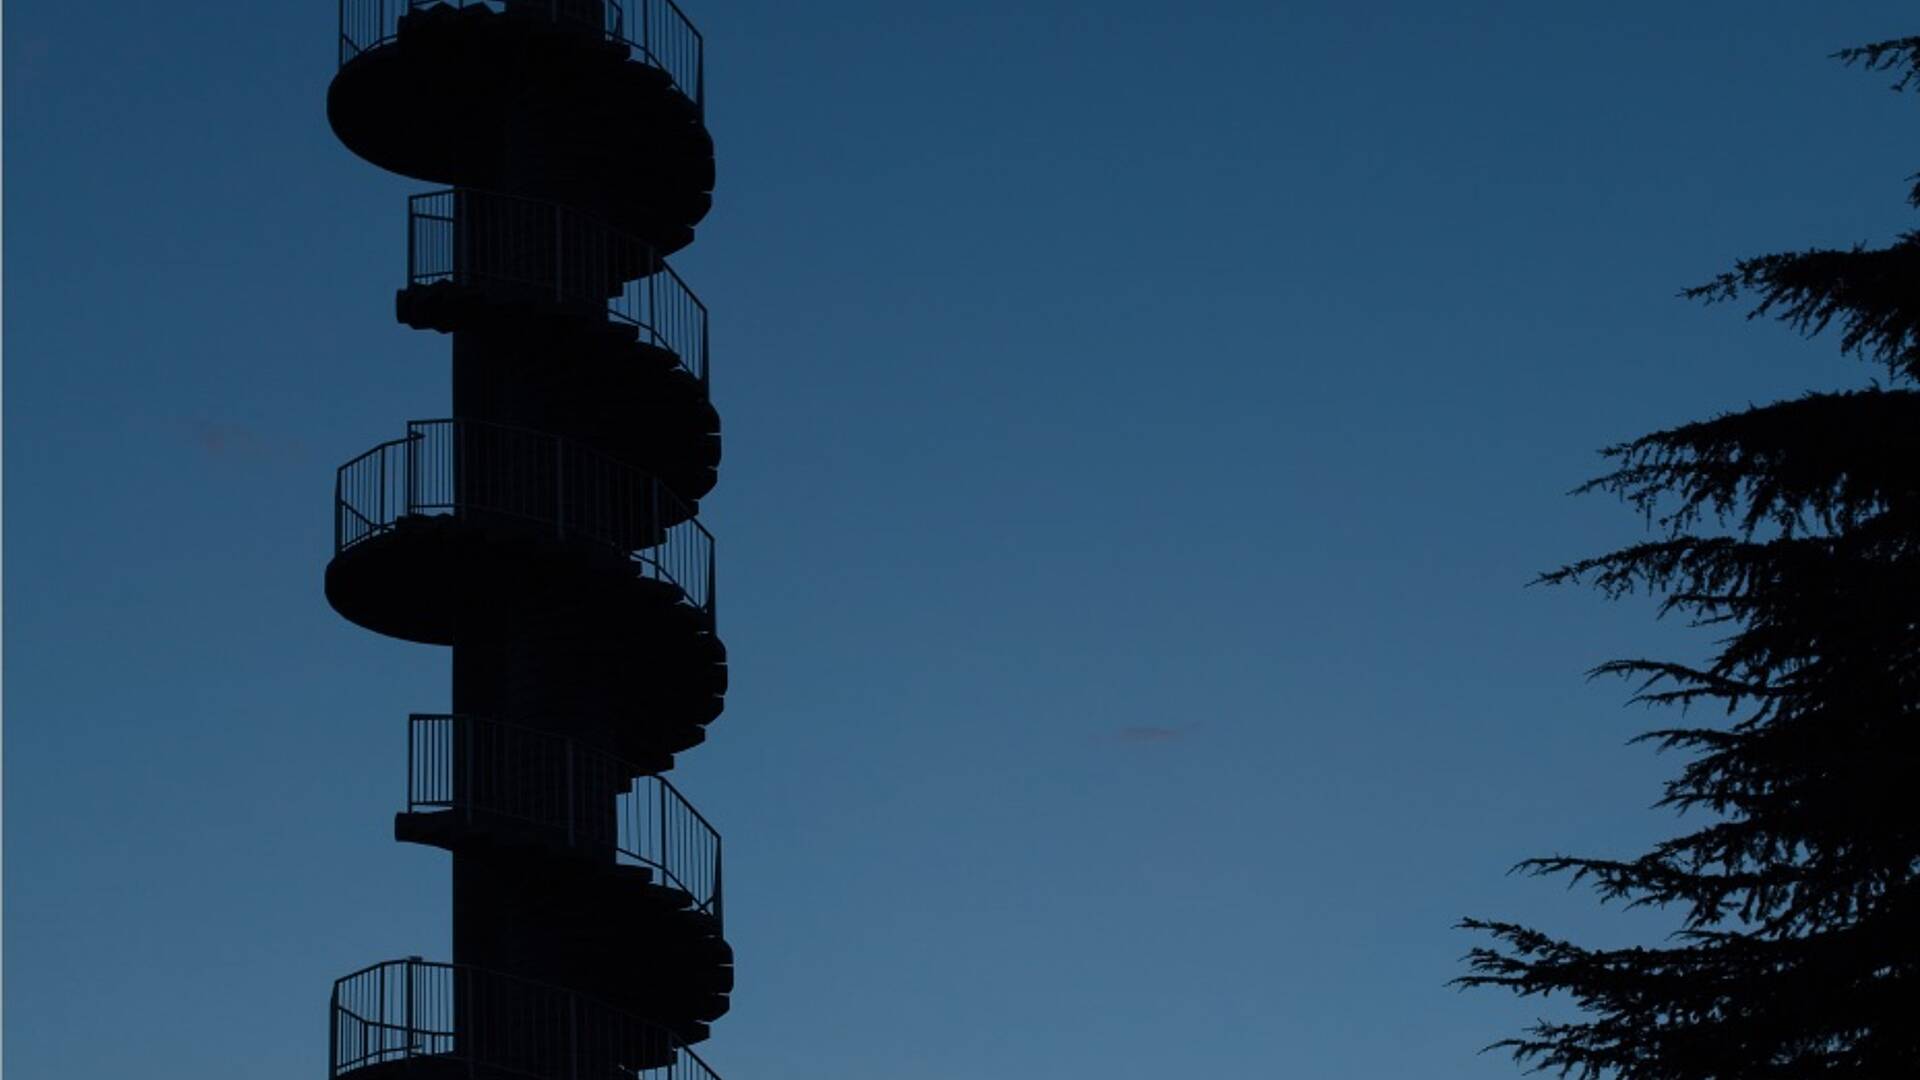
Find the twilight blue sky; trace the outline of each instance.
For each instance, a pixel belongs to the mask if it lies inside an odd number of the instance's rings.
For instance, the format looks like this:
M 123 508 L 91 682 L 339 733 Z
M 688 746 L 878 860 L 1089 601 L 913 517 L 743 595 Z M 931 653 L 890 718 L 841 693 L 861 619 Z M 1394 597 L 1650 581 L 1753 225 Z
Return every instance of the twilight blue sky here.
M 1870 375 L 1823 343 L 1672 298 L 1743 253 L 1881 239 L 1903 227 L 1915 102 L 1824 58 L 1837 47 L 1920 30 L 1912 5 L 1874 2 L 1340 3 L 1324 0 L 888 4 L 689 0 L 709 45 L 710 118 L 721 156 L 716 209 L 676 265 L 712 307 L 727 460 L 706 514 L 721 543 L 722 624 L 735 667 L 728 711 L 674 777 L 723 831 L 739 990 L 703 1054 L 727 1080 L 960 1080 L 977 1076 L 1481 1078 L 1517 1075 L 1505 1057 L 1475 1053 L 1540 1008 L 1445 988 L 1472 939 L 1449 928 L 1462 914 L 1521 917 L 1598 942 L 1663 930 L 1505 868 L 1551 850 L 1626 853 L 1673 826 L 1647 809 L 1671 764 L 1621 744 L 1650 719 L 1581 672 L 1611 654 L 1702 646 L 1637 603 L 1524 587 L 1535 571 L 1639 535 L 1629 510 L 1563 494 L 1599 466 L 1594 448 L 1651 428 Z M 335 465 L 448 406 L 447 340 L 393 322 L 408 182 L 353 159 L 325 126 L 336 5 L 14 0 L 5 23 L 5 1057 L 18 1080 L 319 1076 L 329 981 L 376 959 L 447 952 L 447 856 L 393 843 L 406 713 L 447 707 L 447 655 L 365 634 L 331 614 L 321 595 Z

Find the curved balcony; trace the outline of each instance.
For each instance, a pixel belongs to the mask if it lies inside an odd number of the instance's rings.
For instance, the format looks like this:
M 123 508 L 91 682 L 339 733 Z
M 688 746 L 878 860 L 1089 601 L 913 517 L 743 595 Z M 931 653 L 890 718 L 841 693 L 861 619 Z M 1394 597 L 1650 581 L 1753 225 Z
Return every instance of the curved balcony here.
M 341 467 L 337 472 L 335 538 L 336 555 L 404 526 L 409 518 L 446 517 L 520 528 L 562 541 L 598 546 L 627 558 L 633 574 L 677 589 L 682 599 L 711 618 L 714 611 L 714 539 L 695 518 L 695 510 L 650 475 L 552 435 L 480 422 L 444 419 L 409 422 L 407 436 L 383 443 Z
M 376 964 L 335 981 L 329 1003 L 329 1078 L 353 1075 L 369 1080 L 388 1075 L 475 1080 L 720 1080 L 715 1073 L 673 1032 L 596 999 L 555 986 L 470 967 L 411 958 Z
M 706 386 L 708 379 L 708 309 L 650 244 L 593 216 L 551 202 L 471 189 L 447 189 L 413 196 L 409 201 L 408 284 L 398 300 L 401 321 L 422 329 L 451 330 L 499 305 L 535 305 L 604 322 L 606 336 L 661 352 L 668 365 Z
M 677 637 L 713 634 L 716 606 L 714 537 L 694 518 L 695 510 L 656 478 L 588 448 L 542 433 L 468 420 L 411 421 L 407 436 L 381 444 L 339 468 L 335 482 L 335 557 L 327 569 L 328 598 L 345 617 L 375 631 L 426 643 L 449 644 L 463 611 L 509 613 L 527 604 L 565 604 L 570 596 L 625 605 L 631 596 L 665 612 L 650 623 Z
M 466 843 L 536 843 L 611 866 L 641 871 L 622 875 L 640 880 L 649 899 L 674 911 L 691 911 L 717 935 L 723 928 L 721 836 L 669 781 L 617 756 L 567 736 L 508 723 L 463 716 L 415 714 L 409 720 L 407 811 L 395 820 L 400 839 L 451 848 Z
M 602 40 L 628 54 L 621 59 L 634 59 L 664 73 L 675 89 L 699 108 L 704 108 L 704 44 L 703 37 L 673 0 L 342 0 L 340 7 L 339 65 L 343 67 L 368 52 L 396 42 L 406 28 L 426 20 L 482 17 L 495 14 Z

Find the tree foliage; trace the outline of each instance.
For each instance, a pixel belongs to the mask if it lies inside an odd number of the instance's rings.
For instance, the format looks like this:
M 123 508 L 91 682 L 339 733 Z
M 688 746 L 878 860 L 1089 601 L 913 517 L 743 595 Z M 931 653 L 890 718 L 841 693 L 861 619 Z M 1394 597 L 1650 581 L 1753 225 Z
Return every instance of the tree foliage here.
M 1639 738 L 1688 756 L 1660 803 L 1693 815 L 1698 827 L 1630 860 L 1559 855 L 1522 862 L 1521 871 L 1591 883 L 1604 901 L 1674 909 L 1682 928 L 1660 948 L 1590 949 L 1511 922 L 1470 919 L 1462 925 L 1492 939 L 1469 953 L 1462 985 L 1504 987 L 1523 996 L 1568 995 L 1582 1018 L 1540 1023 L 1499 1045 L 1530 1066 L 1567 1075 L 1645 1080 L 1920 1076 L 1920 388 L 1920 233 L 1907 233 L 1883 249 L 1817 250 L 1755 257 L 1684 295 L 1709 302 L 1737 300 L 1810 336 L 1834 328 L 1844 351 L 1885 369 L 1886 385 L 1805 396 L 1666 430 L 1605 450 L 1613 469 L 1580 489 L 1613 494 L 1645 514 L 1656 538 L 1544 574 L 1543 582 L 1588 584 L 1609 597 L 1641 592 L 1660 597 L 1660 609 L 1722 634 L 1704 667 L 1644 657 L 1611 661 L 1595 671 L 1635 680 L 1635 700 L 1674 708 L 1682 721 Z M 1897 89 L 1920 89 L 1920 37 L 1843 51 L 1843 62 L 1897 74 Z

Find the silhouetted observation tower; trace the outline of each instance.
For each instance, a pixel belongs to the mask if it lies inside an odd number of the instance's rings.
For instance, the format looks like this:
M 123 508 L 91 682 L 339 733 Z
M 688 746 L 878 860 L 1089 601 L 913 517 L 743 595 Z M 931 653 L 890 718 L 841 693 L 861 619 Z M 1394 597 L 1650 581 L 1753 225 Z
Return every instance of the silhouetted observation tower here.
M 449 850 L 453 869 L 451 958 L 385 960 L 338 980 L 330 1004 L 330 1076 L 550 1080 L 708 1080 L 713 1075 L 690 1048 L 728 1008 L 733 956 L 723 938 L 720 836 L 663 775 L 721 711 L 728 670 L 716 629 L 714 540 L 698 520 L 698 500 L 716 485 L 720 421 L 710 401 L 706 309 L 663 258 L 689 244 L 710 203 L 715 162 L 703 115 L 703 39 L 671 0 L 342 0 L 338 71 L 327 98 L 331 126 L 350 150 L 381 168 L 439 187 L 409 200 L 406 277 L 396 300 L 400 323 L 452 335 L 452 416 L 418 421 L 339 468 L 327 598 L 344 617 L 376 633 L 453 650 L 450 711 L 407 718 L 407 808 L 395 818 L 397 839 Z M 368 746 L 369 762 L 396 761 Z

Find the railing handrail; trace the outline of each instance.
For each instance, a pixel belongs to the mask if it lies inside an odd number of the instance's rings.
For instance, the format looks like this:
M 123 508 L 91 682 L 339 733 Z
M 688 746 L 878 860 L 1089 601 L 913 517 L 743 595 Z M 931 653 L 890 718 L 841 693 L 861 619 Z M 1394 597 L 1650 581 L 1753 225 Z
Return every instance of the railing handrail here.
M 369 1026 L 386 1026 L 382 1022 L 373 1020 L 363 1016 L 346 1007 L 335 1002 L 332 1006 L 336 1012 L 343 1013 L 361 1024 Z M 347 978 L 358 977 L 361 972 Z
M 397 963 L 406 963 L 405 959 L 397 961 L 379 961 L 347 974 L 336 979 L 334 984 L 337 998 L 337 990 L 339 986 L 385 967 L 391 966 Z M 416 958 L 411 958 L 420 963 L 432 963 L 425 961 L 420 961 Z
M 502 986 L 528 994 L 527 1000 L 564 1003 L 569 1016 L 579 1017 L 584 1005 L 588 1018 L 609 1023 L 602 1032 L 569 1024 L 563 1041 L 556 1038 L 553 1049 L 567 1051 L 569 1058 L 583 1046 L 599 1045 L 608 1032 L 644 1039 L 669 1053 L 665 1062 L 632 1070 L 636 1079 L 677 1076 L 687 1072 L 705 1080 L 719 1080 L 717 1073 L 672 1028 L 623 1009 L 602 998 L 543 981 L 481 967 L 409 957 L 375 963 L 334 981 L 331 993 L 329 1027 L 334 1041 L 330 1049 L 329 1076 L 339 1077 L 388 1059 L 439 1056 L 430 1051 L 420 1052 L 422 1046 L 444 1045 L 450 1060 L 513 1068 L 525 1064 L 553 1066 L 559 1062 L 497 1062 L 470 1041 L 474 1031 L 462 1032 L 460 1008 L 454 1001 L 462 975 L 469 990 L 483 987 L 482 1001 L 492 1000 Z M 342 1017 L 365 1029 L 403 1033 L 397 1045 L 362 1038 L 353 1055 L 338 1044 Z M 445 988 L 429 984 L 425 1014 L 414 1006 L 417 973 L 450 981 Z M 377 1003 L 380 1019 L 369 1019 L 342 1002 L 343 995 L 353 998 L 369 997 Z M 391 994 L 390 973 L 397 977 L 403 998 L 397 1003 Z M 488 1017 L 468 1015 L 466 1025 L 483 1025 Z M 386 1013 L 396 1007 L 404 1013 L 394 1024 Z M 684 1068 L 681 1058 L 689 1060 L 695 1069 Z M 515 1044 L 515 1050 L 524 1053 L 527 1047 Z
M 614 767 L 609 775 L 630 776 L 631 808 L 654 806 L 653 788 L 659 791 L 660 819 L 642 828 L 646 812 L 634 817 L 632 829 L 622 829 L 623 816 L 608 839 L 615 853 L 659 871 L 663 880 L 689 895 L 695 908 L 722 920 L 721 834 L 672 782 L 660 775 L 645 772 L 618 755 L 572 736 L 516 722 L 454 713 L 416 713 L 409 716 L 407 803 L 409 813 L 421 808 L 485 813 L 569 833 L 568 843 L 574 843 L 572 815 L 576 812 L 578 758 Z M 486 802 L 469 787 L 466 801 L 461 800 L 454 753 L 463 727 L 469 732 L 467 754 L 474 754 L 472 733 L 481 728 L 512 733 L 560 745 L 566 753 L 565 811 L 548 818 Z M 673 845 L 666 815 L 669 796 L 673 807 L 691 817 L 704 832 L 704 838 Z M 430 730 L 433 725 L 447 725 L 455 734 L 449 744 L 437 747 Z M 661 850 L 649 853 L 646 843 L 658 837 Z M 516 757 L 533 758 L 521 746 Z M 428 796 L 444 791 L 445 799 Z M 683 857 L 676 860 L 676 846 Z
M 663 0 L 668 8 L 694 40 L 695 70 L 693 77 L 695 84 L 692 88 L 680 87 L 683 93 L 689 97 L 700 112 L 704 115 L 704 36 L 675 0 Z M 673 76 L 673 72 L 655 57 L 657 67 Z M 677 76 L 675 85 L 679 86 Z
M 377 455 L 414 440 L 416 436 L 410 434 L 400 438 L 388 440 L 379 444 L 339 467 L 336 472 L 344 472 L 356 466 Z
M 709 347 L 710 313 L 704 303 L 666 259 L 656 256 L 654 262 L 657 267 L 657 275 L 664 274 L 682 292 L 698 311 L 701 329 L 698 335 L 698 360 L 680 356 L 681 364 L 704 385 L 710 385 Z
M 660 1032 L 675 1044 L 676 1051 L 682 1050 L 679 1037 L 669 1028 L 619 1008 L 606 1000 L 558 984 L 470 964 L 430 960 L 420 957 L 406 957 L 377 962 L 335 980 L 335 990 L 352 981 L 385 969 L 401 968 L 406 970 L 423 969 L 451 972 L 467 972 L 498 982 L 513 983 L 606 1007 L 612 1012 L 632 1020 L 641 1026 Z M 367 1023 L 411 1030 L 430 1031 L 424 1028 L 406 1029 L 404 1025 L 394 1025 L 361 1017 L 342 1006 L 335 1005 L 339 1010 Z
M 599 0 L 600 20 L 594 31 L 606 40 L 634 49 L 647 64 L 666 74 L 674 87 L 704 113 L 704 36 L 674 0 Z M 400 17 L 419 9 L 442 5 L 456 9 L 478 7 L 502 11 L 502 0 L 339 0 L 339 67 L 398 38 Z M 668 24 L 682 36 L 679 41 L 655 42 L 653 14 L 657 5 L 669 17 Z M 590 28 L 591 21 L 562 14 L 558 3 L 549 6 L 551 21 Z M 638 19 L 631 17 L 630 9 L 638 10 Z M 640 37 L 634 37 L 636 23 Z
M 693 506 L 655 476 L 587 445 L 533 429 L 484 421 L 445 418 L 409 421 L 407 437 L 383 442 L 336 470 L 335 552 L 341 553 L 399 526 L 401 518 L 478 514 L 514 519 L 553 529 L 558 538 L 583 540 L 621 553 L 640 575 L 673 586 L 710 621 L 716 619 L 715 538 L 695 516 Z M 490 452 L 518 466 L 534 460 L 540 447 L 553 455 L 541 473 L 525 468 L 461 475 L 454 462 L 462 452 Z M 507 496 L 490 500 L 474 493 L 475 486 L 501 485 Z M 463 451 L 460 441 L 477 432 L 478 447 Z M 365 525 L 349 535 L 348 514 Z M 390 456 L 401 447 L 408 451 L 397 464 Z M 644 527 L 645 537 L 631 532 Z
M 470 187 L 447 187 L 411 195 L 408 202 L 407 281 L 410 286 L 447 282 L 550 293 L 553 301 L 603 308 L 606 317 L 645 332 L 650 343 L 673 354 L 681 368 L 705 385 L 709 383 L 710 312 L 697 294 L 654 245 L 593 213 L 548 200 Z M 554 254 L 529 261 L 528 257 L 542 242 L 550 245 Z
M 575 745 L 584 745 L 575 737 L 512 721 L 481 717 L 457 713 L 411 713 L 409 720 L 446 720 L 476 722 L 533 735 L 559 739 Z M 720 833 L 697 809 L 678 787 L 663 775 L 639 772 L 639 766 L 611 752 L 598 749 L 588 745 L 587 750 L 633 771 L 637 774 L 664 787 L 718 839 Z
M 683 22 L 686 29 L 704 46 L 704 37 L 691 20 L 674 0 L 663 0 L 673 13 Z
M 663 776 L 651 773 L 651 778 L 665 788 L 678 802 L 687 811 L 712 835 L 717 843 L 721 838 L 721 834 L 669 779 Z

